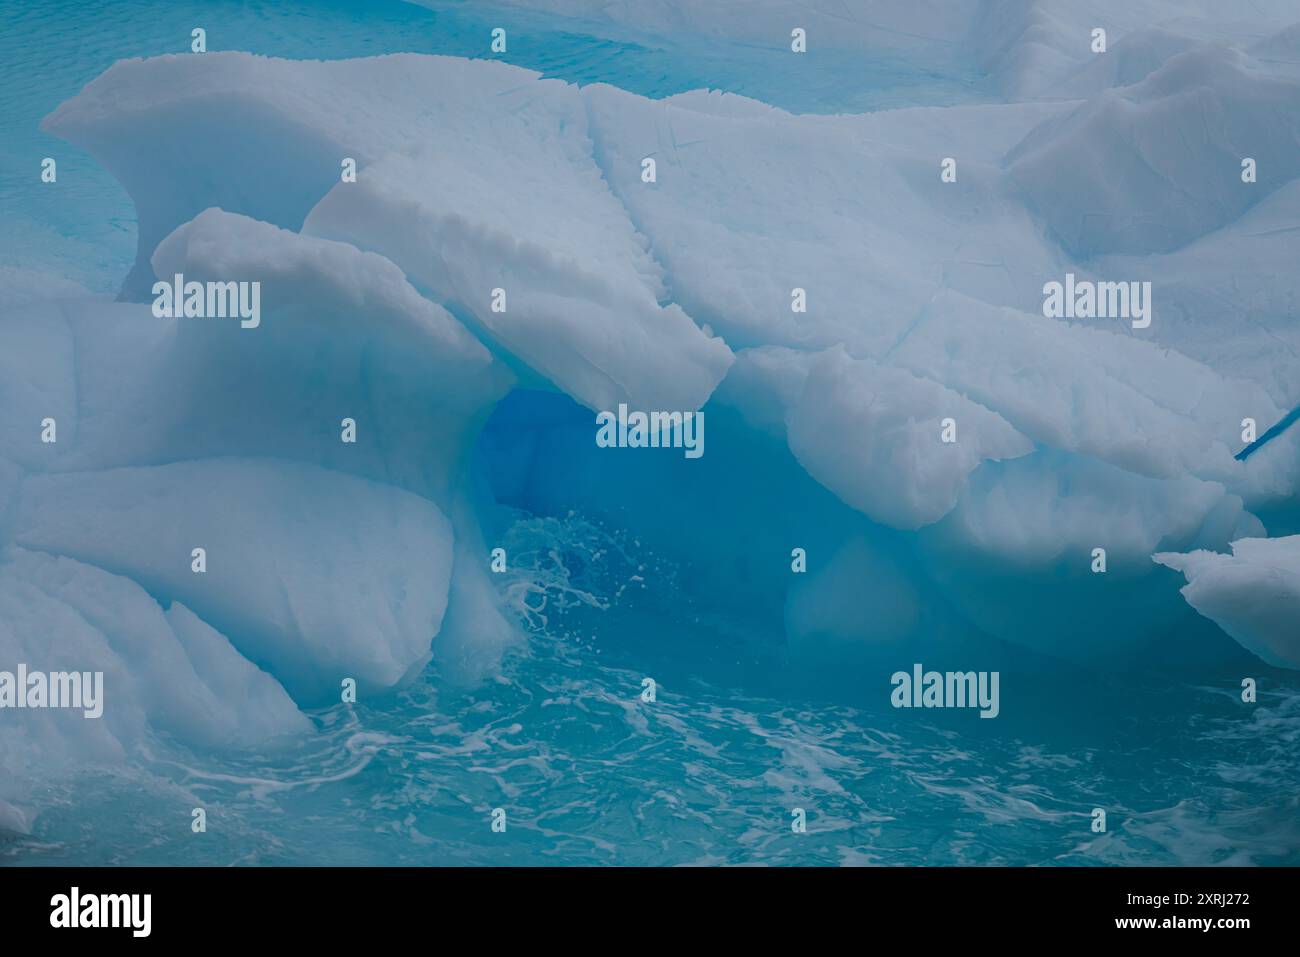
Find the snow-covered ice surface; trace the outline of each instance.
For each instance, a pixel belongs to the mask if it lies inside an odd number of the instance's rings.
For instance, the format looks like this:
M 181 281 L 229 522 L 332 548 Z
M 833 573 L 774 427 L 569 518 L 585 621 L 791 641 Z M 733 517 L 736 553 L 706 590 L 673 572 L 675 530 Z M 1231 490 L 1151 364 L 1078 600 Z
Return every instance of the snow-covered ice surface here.
M 1189 603 L 1202 614 L 1216 622 L 1245 647 L 1265 661 L 1276 666 L 1294 668 L 1300 659 L 1300 545 L 1300 535 L 1273 539 L 1241 539 L 1233 542 L 1230 556 L 1200 549 L 1186 554 L 1159 553 L 1153 556 L 1156 561 L 1184 573 L 1189 583 L 1182 591 Z
M 0 666 L 105 672 L 105 716 L 0 709 L 0 860 L 22 863 L 1299 863 L 1300 432 L 1289 429 L 1240 462 L 1246 418 L 1262 433 L 1299 404 L 1300 8 L 1265 0 L 1225 18 L 1210 0 L 809 2 L 514 0 L 492 7 L 446 3 L 123 4 L 94 22 L 78 4 L 27 3 L 0 35 L 2 142 L 0 257 Z M 1000 716 L 890 708 L 890 675 L 913 666 L 1002 673 Z M 618 407 L 705 413 L 704 453 L 597 448 L 594 413 Z M 155 280 L 261 283 L 260 321 L 154 316 Z M 1045 316 L 1044 283 L 1150 283 L 1150 321 Z M 197 845 L 188 830 L 192 807 L 208 807 L 211 829 Z M 486 826 L 492 807 L 509 808 L 509 841 Z M 40 31 L 47 66 L 33 62 L 22 32 Z M 790 836 L 794 806 L 809 809 L 809 834 Z M 57 183 L 40 182 L 42 157 L 59 158 Z M 211 52 L 184 52 L 201 22 Z M 355 680 L 360 701 L 338 704 L 342 679 Z M 508 29 L 507 53 L 489 51 L 493 27 Z M 1108 808 L 1109 833 L 1089 830 L 1096 806 Z M 339 181 L 342 157 L 357 160 L 357 182 Z M 793 28 L 807 30 L 808 53 L 790 51 Z

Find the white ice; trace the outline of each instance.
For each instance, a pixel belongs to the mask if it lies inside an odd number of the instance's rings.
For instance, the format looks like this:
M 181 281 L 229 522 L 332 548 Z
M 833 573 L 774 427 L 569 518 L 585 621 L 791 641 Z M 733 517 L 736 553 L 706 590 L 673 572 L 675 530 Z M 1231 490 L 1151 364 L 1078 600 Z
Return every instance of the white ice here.
M 1230 555 L 1201 549 L 1187 553 L 1156 553 L 1153 560 L 1183 573 L 1188 583 L 1181 590 L 1189 604 L 1206 617 L 1211 619 L 1247 649 L 1271 665 L 1300 670 L 1300 535 L 1272 539 L 1244 538 L 1232 542 Z

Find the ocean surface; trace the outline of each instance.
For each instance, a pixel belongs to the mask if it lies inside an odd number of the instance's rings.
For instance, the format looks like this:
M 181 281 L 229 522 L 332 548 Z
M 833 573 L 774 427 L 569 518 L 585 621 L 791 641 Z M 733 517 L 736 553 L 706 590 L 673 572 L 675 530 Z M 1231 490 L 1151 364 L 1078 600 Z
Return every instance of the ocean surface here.
M 1260 703 L 1247 707 L 1233 691 L 1240 669 L 1171 678 L 1148 674 L 1003 674 L 1003 714 L 987 723 L 973 713 L 894 711 L 886 687 L 863 687 L 856 703 L 794 687 L 777 635 L 766 641 L 707 610 L 682 604 L 673 569 L 625 537 L 577 517 L 519 517 L 503 540 L 514 559 L 506 589 L 529 633 L 529 650 L 508 658 L 501 673 L 473 688 L 448 683 L 431 666 L 410 687 L 387 697 L 310 713 L 319 734 L 288 751 L 230 759 L 159 743 L 142 767 L 85 774 L 50 787 L 33 835 L 0 847 L 0 860 L 12 864 L 358 864 L 623 864 L 926 864 L 1227 865 L 1296 863 L 1300 858 L 1300 794 L 1296 789 L 1300 728 L 1300 690 L 1264 669 Z M 208 813 L 208 833 L 191 834 L 189 809 L 202 805 Z M 1107 833 L 1091 832 L 1093 807 L 1107 809 Z M 491 831 L 492 810 L 507 808 L 506 833 Z M 796 835 L 790 827 L 795 808 L 804 809 L 808 831 Z M 654 676 L 657 701 L 642 702 L 643 678 Z
M 999 720 L 979 721 L 974 713 L 895 711 L 886 687 L 820 689 L 788 661 L 780 634 L 688 600 L 674 579 L 683 573 L 626 535 L 581 515 L 539 516 L 519 512 L 505 531 L 512 562 L 507 591 L 529 642 L 495 676 L 472 688 L 451 683 L 432 666 L 399 693 L 309 713 L 319 732 L 303 744 L 263 755 L 217 756 L 158 740 L 139 763 L 49 783 L 32 835 L 0 843 L 0 862 L 11 864 L 642 864 L 1300 864 L 1300 679 L 1256 665 L 1260 702 L 1241 703 L 1241 665 L 1004 673 Z M 21 2 L 10 5 L 0 39 L 0 265 L 50 273 L 111 297 L 134 258 L 135 224 L 131 200 L 89 156 L 37 131 L 40 119 L 119 58 L 187 51 L 191 28 L 204 26 L 210 50 L 235 49 L 291 58 L 345 58 L 401 51 L 486 57 L 490 30 L 505 18 L 478 4 L 180 2 L 170 4 Z M 964 64 L 827 56 L 797 77 L 772 68 L 770 58 L 692 41 L 614 40 L 512 11 L 509 62 L 577 83 L 607 82 L 656 98 L 703 86 L 738 92 L 799 112 L 850 112 L 981 99 L 980 78 Z M 42 156 L 59 155 L 60 190 L 42 190 L 35 171 Z M 207 808 L 208 833 L 191 834 L 189 808 Z M 1107 832 L 1093 834 L 1091 811 L 1107 810 Z M 508 809 L 504 834 L 489 826 L 497 807 Z M 657 701 L 640 700 L 645 677 L 656 680 Z M 806 834 L 790 828 L 796 808 L 806 814 Z

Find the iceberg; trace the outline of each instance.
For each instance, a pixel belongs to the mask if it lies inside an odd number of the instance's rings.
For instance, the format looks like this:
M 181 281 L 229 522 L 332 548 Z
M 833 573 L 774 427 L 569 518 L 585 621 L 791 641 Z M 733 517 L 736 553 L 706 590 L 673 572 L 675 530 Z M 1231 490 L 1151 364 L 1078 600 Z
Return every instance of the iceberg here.
M 773 391 L 786 393 L 790 400 L 784 414 L 790 450 L 808 473 L 849 505 L 884 525 L 913 530 L 934 522 L 952 509 L 967 478 L 982 462 L 1017 457 L 1033 451 L 1033 444 L 995 413 L 930 379 L 918 378 L 905 370 L 851 358 L 841 347 L 816 354 L 758 349 L 760 363 L 781 363 L 788 368 L 776 372 Z M 944 442 L 945 419 L 952 423 L 952 441 Z M 801 381 L 790 381 L 791 370 Z
M 0 827 L 24 833 L 40 803 L 41 784 L 91 768 L 117 765 L 159 736 L 193 745 L 227 749 L 263 748 L 310 732 L 311 724 L 278 681 L 240 654 L 223 635 L 178 601 L 164 608 L 136 582 L 75 560 L 9 545 L 0 564 L 0 658 L 9 668 L 18 663 L 49 671 L 97 672 L 103 675 L 103 717 L 87 721 L 79 710 L 7 710 L 0 726 L 0 790 Z
M 268 459 L 193 460 L 149 467 L 33 475 L 25 479 L 15 511 L 13 540 L 25 548 L 76 559 L 139 582 L 152 594 L 184 603 L 232 638 L 247 657 L 266 663 L 299 700 L 319 702 L 349 677 L 365 688 L 389 687 L 427 659 L 429 642 L 445 613 L 452 563 L 451 523 L 434 504 L 415 495 L 314 466 Z M 199 571 L 194 549 L 204 550 Z
M 885 3 L 855 14 L 834 3 L 809 3 L 791 24 L 787 4 L 520 2 L 619 35 L 678 33 L 786 52 L 792 25 L 834 48 L 866 53 L 962 49 L 988 78 L 981 102 L 820 116 L 703 88 L 655 100 L 603 82 L 581 85 L 501 62 L 411 54 L 302 62 L 235 52 L 119 60 L 47 116 L 41 129 L 89 152 L 128 192 L 139 219 L 135 260 L 114 303 L 30 269 L 0 266 L 0 660 L 100 671 L 118 701 L 103 720 L 6 723 L 0 745 L 0 828 L 27 829 L 37 759 L 65 766 L 137 758 L 156 736 L 200 748 L 252 749 L 314 734 L 313 709 L 334 705 L 347 678 L 365 695 L 389 695 L 429 665 L 473 683 L 526 643 L 517 608 L 488 565 L 506 514 L 584 515 L 629 533 L 684 570 L 674 587 L 749 633 L 779 633 L 795 667 L 814 680 L 892 655 L 1005 648 L 1074 665 L 1136 660 L 1200 615 L 1216 624 L 1212 650 L 1300 670 L 1294 635 L 1300 565 L 1300 430 L 1283 431 L 1243 462 L 1237 453 L 1300 403 L 1294 269 L 1300 210 L 1300 36 L 1283 1 L 1264 0 L 1251 23 L 1222 22 L 1213 3 L 1103 2 Z M 641 454 L 599 447 L 599 416 L 621 407 L 708 418 L 707 455 Z M 1151 283 L 1150 324 L 1044 315 L 1045 288 L 1069 275 L 1086 282 Z M 257 322 L 153 310 L 156 283 L 259 284 Z M 1088 56 L 1089 30 L 1109 30 L 1109 59 Z
M 1300 615 L 1300 535 L 1277 538 L 1242 538 L 1231 542 L 1231 555 L 1203 549 L 1182 553 L 1162 552 L 1152 555 L 1154 561 L 1182 573 L 1188 582 L 1181 590 L 1188 603 L 1265 662 L 1276 667 L 1300 669 L 1300 634 L 1296 633 Z
M 222 146 L 204 158 L 214 166 L 159 172 L 127 186 L 173 230 L 150 247 L 123 291 L 129 296 L 140 275 L 232 280 L 257 274 L 266 285 L 267 338 L 316 336 L 322 356 L 306 387 L 259 364 L 264 344 L 211 325 L 179 322 L 165 365 L 204 385 L 235 362 L 268 391 L 232 403 L 227 415 L 187 408 L 203 440 L 183 456 L 286 456 L 398 486 L 476 521 L 458 502 L 457 484 L 476 432 L 508 389 L 558 390 L 586 409 L 736 410 L 739 424 L 772 436 L 807 475 L 872 524 L 921 534 L 911 545 L 917 588 L 983 586 L 982 557 L 1000 553 L 1021 572 L 1089 543 L 1060 541 L 1060 520 L 1077 510 L 1079 528 L 1110 529 L 1106 515 L 1144 514 L 1145 535 L 1120 520 L 1104 535 L 1120 574 L 1149 577 L 1139 558 L 1166 541 L 1224 547 L 1230 536 L 1261 529 L 1248 510 L 1292 501 L 1297 464 L 1282 448 L 1240 469 L 1240 418 L 1272 423 L 1284 415 L 1290 391 L 1257 383 L 1259 364 L 1177 352 L 1190 324 L 1165 312 L 1159 283 L 1151 331 L 1043 318 L 1042 285 L 1057 276 L 1148 275 L 1153 254 L 1170 258 L 1169 239 L 1106 247 L 1046 220 L 1035 182 L 1088 174 L 1081 142 L 1130 135 L 1110 85 L 1088 98 L 827 117 L 795 115 L 738 97 L 693 92 L 655 101 L 600 84 L 579 88 L 504 64 L 409 56 L 304 65 L 232 53 L 119 63 L 47 119 L 46 127 L 92 149 L 110 166 L 149 143 L 165 117 L 210 129 L 205 115 L 260 116 L 259 134 L 284 138 L 274 161 L 291 163 L 301 150 L 359 156 L 358 181 L 321 182 L 286 215 L 272 177 L 243 183 L 236 199 L 211 186 Z M 1291 94 L 1285 70 L 1266 75 L 1250 52 L 1175 43 L 1122 96 L 1191 123 L 1202 107 L 1177 95 L 1191 76 L 1226 102 L 1241 95 L 1254 111 Z M 436 334 L 425 350 L 383 356 L 414 395 L 373 395 L 391 430 L 363 454 L 325 439 L 344 410 L 304 431 L 299 425 L 334 394 L 388 382 L 346 365 L 356 348 L 336 345 L 359 308 L 369 310 L 366 331 L 403 343 Z M 1228 235 L 1250 208 L 1206 189 L 1176 244 Z M 550 505 L 599 510 L 613 504 L 577 494 L 559 459 L 532 463 L 524 483 L 558 490 Z M 1047 495 L 1038 517 L 1010 516 L 1006 532 L 975 516 L 979 503 Z M 1194 169 L 1168 168 L 1162 181 L 1182 195 L 1212 175 L 1213 156 Z M 1174 223 L 1155 206 L 1161 194 L 1135 181 L 1128 192 L 1144 222 Z M 1016 642 L 1015 624 L 966 609 L 979 626 Z M 817 160 L 790 201 L 790 172 L 811 147 Z M 828 184 L 866 179 L 878 185 L 869 196 L 828 192 Z M 1107 476 L 1104 503 L 1065 475 Z M 958 181 L 943 183 L 937 160 L 947 151 L 961 155 Z M 257 430 L 244 427 L 254 407 L 284 410 Z M 1228 107 L 1224 122 L 1265 126 L 1262 117 Z M 474 392 L 474 364 L 492 369 L 497 385 Z M 592 468 L 615 484 L 626 469 L 594 458 Z M 1252 207 L 1270 208 L 1286 190 L 1253 194 Z M 165 461 L 162 443 L 132 461 Z M 193 198 L 185 208 L 167 201 L 169 190 Z M 515 470 L 505 454 L 491 458 L 492 469 Z M 1120 196 L 1099 194 L 1084 205 L 1120 202 Z M 94 465 L 127 465 L 104 453 Z M 91 465 L 85 452 L 62 467 Z M 940 437 L 949 421 L 958 441 Z

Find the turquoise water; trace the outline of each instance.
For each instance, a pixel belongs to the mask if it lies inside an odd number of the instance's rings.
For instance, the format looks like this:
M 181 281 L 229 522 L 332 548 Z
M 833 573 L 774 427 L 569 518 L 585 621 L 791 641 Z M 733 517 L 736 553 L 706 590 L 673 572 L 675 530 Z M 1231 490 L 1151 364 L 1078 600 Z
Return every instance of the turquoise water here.
M 752 636 L 727 641 L 728 623 L 672 597 L 654 598 L 636 582 L 650 563 L 655 581 L 671 580 L 672 569 L 580 519 L 520 519 L 507 540 L 527 569 L 512 573 L 529 608 L 530 651 L 509 659 L 501 675 L 472 690 L 447 685 L 431 669 L 412 687 L 384 699 L 314 713 L 319 736 L 287 754 L 220 761 L 160 745 L 143 768 L 67 781 L 52 789 L 34 837 L 0 851 L 12 863 L 513 863 L 614 863 L 656 865 L 667 863 L 1074 863 L 1080 865 L 1295 863 L 1300 857 L 1300 799 L 1294 786 L 1300 760 L 1300 700 L 1294 689 L 1265 692 L 1257 706 L 1245 706 L 1229 691 L 1237 673 L 1205 676 L 1213 685 L 1156 677 L 1004 675 L 1004 701 L 1020 702 L 991 723 L 966 713 L 941 723 L 890 710 L 881 689 L 864 689 L 858 706 L 774 691 L 784 670 L 779 649 L 755 650 Z M 208 809 L 209 832 L 191 836 L 189 810 Z M 1108 833 L 1092 835 L 1089 810 L 1108 809 Z M 641 702 L 642 676 L 658 679 L 658 701 Z M 493 807 L 506 808 L 506 833 L 490 831 Z M 807 833 L 789 830 L 796 806 L 807 813 Z
M 400 693 L 312 713 L 319 733 L 286 753 L 217 758 L 159 740 L 140 765 L 50 783 L 32 836 L 0 844 L 0 861 L 19 864 L 443 863 L 1300 864 L 1300 689 L 1294 677 L 1249 664 L 1262 686 L 1259 704 L 1245 706 L 1236 695 L 1243 665 L 1086 672 L 1004 672 L 1002 716 L 982 723 L 969 712 L 932 717 L 888 708 L 888 687 L 821 688 L 788 659 L 778 623 L 741 621 L 725 603 L 701 604 L 674 583 L 691 572 L 664 560 L 635 540 L 578 515 L 534 516 L 519 512 L 503 532 L 513 561 L 508 589 L 529 645 L 481 686 L 458 687 L 431 667 Z M 730 89 L 797 111 L 849 111 L 978 99 L 981 85 L 966 67 L 824 54 L 796 75 L 758 50 L 643 38 L 614 39 L 468 3 L 422 7 L 400 3 L 39 3 L 20 3 L 0 34 L 0 251 L 0 263 L 72 278 L 97 292 L 112 294 L 134 258 L 134 216 L 128 197 L 88 156 L 36 131 L 41 118 L 118 58 L 185 51 L 191 27 L 205 26 L 210 46 L 291 57 L 344 57 L 403 51 L 482 56 L 493 25 L 511 24 L 509 61 L 575 82 L 610 82 L 656 98 L 700 86 Z M 60 160 L 60 189 L 42 190 L 38 162 L 48 154 Z M 189 809 L 202 805 L 210 816 L 207 834 L 191 834 Z M 1107 809 L 1107 833 L 1090 832 L 1093 807 Z M 640 700 L 646 676 L 659 683 L 655 703 Z M 807 834 L 790 830 L 795 808 L 807 813 Z M 504 834 L 489 826 L 498 806 L 508 813 Z
M 1003 715 L 984 723 L 967 711 L 942 721 L 888 708 L 887 689 L 863 687 L 854 705 L 781 687 L 786 666 L 778 641 L 765 644 L 707 609 L 682 603 L 672 567 L 582 518 L 520 517 L 504 540 L 521 566 L 510 574 L 531 646 L 485 684 L 469 689 L 446 683 L 432 667 L 412 687 L 385 699 L 313 713 L 320 734 L 291 753 L 218 761 L 160 743 L 143 770 L 87 775 L 52 788 L 34 836 L 0 849 L 0 859 L 19 864 L 840 864 L 1279 864 L 1300 862 L 1300 797 L 1295 786 L 1300 735 L 1300 699 L 1294 687 L 1265 691 L 1257 705 L 1243 705 L 1232 691 L 1240 670 L 1189 677 L 1003 674 Z M 190 834 L 190 808 L 207 809 L 209 832 Z M 1108 833 L 1092 834 L 1090 811 L 1107 808 Z M 646 675 L 659 683 L 654 704 L 640 700 Z M 491 812 L 506 808 L 506 832 L 491 831 Z M 807 833 L 790 828 L 793 808 L 805 809 Z M 655 596 L 644 581 L 664 583 Z

